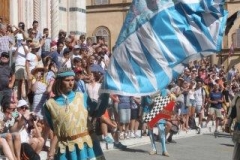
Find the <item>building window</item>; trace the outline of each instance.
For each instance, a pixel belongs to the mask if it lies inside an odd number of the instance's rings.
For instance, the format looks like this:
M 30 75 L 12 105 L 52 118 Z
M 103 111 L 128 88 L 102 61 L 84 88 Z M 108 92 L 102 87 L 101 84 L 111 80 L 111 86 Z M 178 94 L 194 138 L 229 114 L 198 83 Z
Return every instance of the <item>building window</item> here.
M 99 26 L 101 27 L 96 28 L 94 33 L 93 36 L 96 37 L 96 41 L 99 37 L 103 37 L 105 41 L 105 44 L 107 44 L 110 50 L 111 48 L 109 47 L 111 47 L 110 43 L 111 37 L 110 36 L 110 32 L 108 28 L 103 26 Z
M 92 0 L 95 2 L 92 4 L 96 5 L 100 5 L 109 4 L 109 0 Z

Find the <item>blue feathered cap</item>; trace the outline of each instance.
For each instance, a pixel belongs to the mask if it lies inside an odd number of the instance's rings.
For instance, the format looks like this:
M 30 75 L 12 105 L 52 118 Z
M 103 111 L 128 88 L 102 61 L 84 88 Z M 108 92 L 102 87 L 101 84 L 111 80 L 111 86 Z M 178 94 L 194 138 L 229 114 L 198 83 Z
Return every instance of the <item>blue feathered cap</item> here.
M 70 68 L 62 67 L 62 69 L 61 67 L 57 73 L 56 78 L 60 78 L 72 76 L 76 76 L 75 75 L 74 71 Z

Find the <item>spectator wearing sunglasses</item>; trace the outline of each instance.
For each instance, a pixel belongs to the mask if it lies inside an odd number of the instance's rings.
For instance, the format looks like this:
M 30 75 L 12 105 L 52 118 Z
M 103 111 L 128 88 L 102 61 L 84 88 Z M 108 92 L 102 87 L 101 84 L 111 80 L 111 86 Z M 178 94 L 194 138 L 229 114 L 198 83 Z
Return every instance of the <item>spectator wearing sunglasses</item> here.
M 9 66 L 9 53 L 5 52 L 3 52 L 0 57 L 0 75 L 1 73 L 0 80 L 0 104 L 2 104 L 2 99 L 9 98 L 9 102 L 12 92 L 13 84 L 14 86 L 15 77 L 13 69 Z
M 24 100 L 20 100 L 18 101 L 17 110 L 18 112 L 23 115 L 29 108 L 29 107 L 28 103 Z
M 1 122 L 3 127 L 1 130 L 1 132 L 0 137 L 6 139 L 7 142 L 13 155 L 14 155 L 14 159 L 20 160 L 20 156 L 21 144 L 20 134 L 17 132 L 15 132 L 15 128 L 17 128 L 17 122 L 16 120 L 19 116 L 18 112 L 16 110 L 16 105 L 11 104 L 11 103 L 8 99 L 4 99 L 2 105 L 2 109 L 4 116 L 3 120 Z
M 15 130 L 20 133 L 21 139 L 21 143 L 26 143 L 30 144 L 33 149 L 36 153 L 40 153 L 42 149 L 44 142 L 44 140 L 41 135 L 42 129 L 41 124 L 39 120 L 34 118 L 35 117 L 34 114 L 30 113 L 29 110 L 29 106 L 26 100 L 20 100 L 18 101 L 17 110 L 19 114 L 18 123 L 18 130 Z

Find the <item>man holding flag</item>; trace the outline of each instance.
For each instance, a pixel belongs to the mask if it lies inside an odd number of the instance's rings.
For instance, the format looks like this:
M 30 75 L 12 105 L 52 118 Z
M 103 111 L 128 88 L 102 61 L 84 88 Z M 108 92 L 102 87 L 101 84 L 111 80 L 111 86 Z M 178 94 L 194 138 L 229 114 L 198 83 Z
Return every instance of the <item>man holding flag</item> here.
M 145 96 L 154 94 L 165 89 L 169 83 L 180 75 L 189 61 L 198 59 L 204 56 L 208 56 L 220 51 L 222 46 L 222 42 L 228 14 L 224 7 L 225 0 L 133 0 L 132 4 L 126 18 L 115 46 L 104 80 L 100 93 L 112 93 L 121 95 L 132 96 L 136 95 Z M 156 122 L 166 116 L 163 112 L 165 107 L 174 104 L 170 102 L 161 106 L 160 112 L 154 113 L 152 119 L 149 123 L 153 120 Z
M 204 56 L 208 56 L 220 51 L 222 46 L 222 39 L 227 18 L 227 13 L 224 9 L 224 0 L 138 0 L 133 0 L 132 4 L 124 23 L 113 52 L 109 66 L 106 73 L 101 92 L 116 93 L 126 95 L 149 95 L 155 93 L 164 88 L 183 71 L 185 65 L 191 60 L 198 59 Z

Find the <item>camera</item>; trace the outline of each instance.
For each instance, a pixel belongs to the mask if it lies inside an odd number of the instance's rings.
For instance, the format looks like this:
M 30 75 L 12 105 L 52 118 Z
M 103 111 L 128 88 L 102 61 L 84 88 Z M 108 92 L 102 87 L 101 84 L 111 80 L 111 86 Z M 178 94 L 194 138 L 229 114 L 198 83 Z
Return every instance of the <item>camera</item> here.
M 17 45 L 18 47 L 22 46 L 22 40 L 20 39 L 18 40 L 17 41 Z
M 27 122 L 28 125 L 27 130 L 28 133 L 31 133 L 31 130 L 34 129 L 34 121 L 38 120 L 37 119 L 37 116 L 31 113 L 29 116 L 29 120 Z
M 30 114 L 29 120 L 32 121 L 36 121 L 37 120 L 37 116 L 33 114 Z

